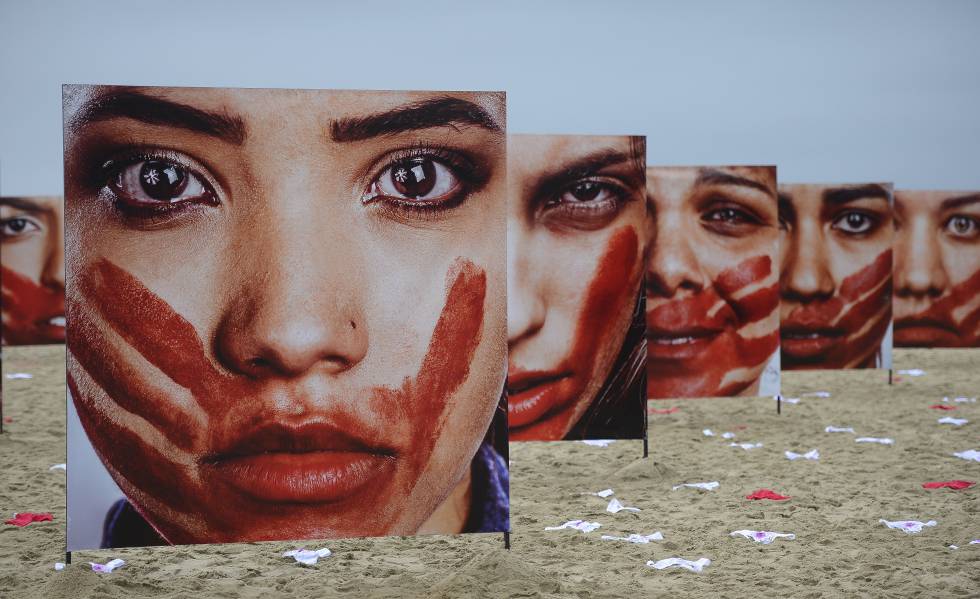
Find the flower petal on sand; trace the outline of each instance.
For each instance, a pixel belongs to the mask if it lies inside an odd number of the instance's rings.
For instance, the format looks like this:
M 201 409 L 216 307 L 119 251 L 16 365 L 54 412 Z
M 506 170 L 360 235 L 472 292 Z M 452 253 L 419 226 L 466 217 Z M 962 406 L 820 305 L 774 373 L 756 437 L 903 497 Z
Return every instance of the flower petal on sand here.
M 956 408 L 955 406 L 951 406 L 942 404 L 935 404 L 928 407 L 931 409 L 936 409 L 946 411 L 955 410 Z
M 812 460 L 819 460 L 819 453 L 818 449 L 814 449 L 802 454 L 787 450 L 783 453 L 788 459 L 793 460 L 801 459 Z
M 825 433 L 849 433 L 854 434 L 855 432 L 852 427 L 837 427 L 828 425 L 825 429 Z
M 898 370 L 897 373 L 900 374 L 915 377 L 922 376 L 926 374 L 925 370 L 917 369 L 906 369 L 904 370 Z
M 950 424 L 956 426 L 961 426 L 970 422 L 966 419 L 961 419 L 949 417 L 944 417 L 937 420 L 938 423 L 943 424 Z
M 892 445 L 896 442 L 890 438 L 861 437 L 855 439 L 855 443 L 874 443 L 886 445 Z
M 827 398 L 831 397 L 831 393 L 826 391 L 816 391 L 804 393 L 800 396 L 805 397 Z
M 306 565 L 315 565 L 320 558 L 331 556 L 331 550 L 327 548 L 323 548 L 316 550 L 308 550 L 303 548 L 286 551 L 281 555 L 284 557 L 292 557 L 299 563 Z
M 721 437 L 724 439 L 733 439 L 735 436 L 735 434 L 731 432 L 724 432 L 726 433 L 722 433 Z
M 659 531 L 658 531 L 649 535 L 642 535 L 635 533 L 631 533 L 628 537 L 623 537 L 608 535 L 602 535 L 601 540 L 608 540 L 623 541 L 640 544 L 646 544 L 652 541 L 659 541 L 664 539 L 663 534 Z
M 769 489 L 759 489 L 746 496 L 746 499 L 753 500 L 759 500 L 766 499 L 780 501 L 791 499 L 791 497 L 779 494 Z
M 110 573 L 114 570 L 124 565 L 126 563 L 123 559 L 116 558 L 104 564 L 93 562 L 89 562 L 92 571 L 100 573 Z
M 975 482 L 962 480 L 949 480 L 951 481 L 927 482 L 922 484 L 922 487 L 927 489 L 948 488 L 956 490 L 966 489 L 976 484 Z
M 960 458 L 977 462 L 980 462 L 980 451 L 971 449 L 961 452 L 957 452 L 952 455 Z
M 614 498 L 607 505 L 606 511 L 614 514 L 624 510 L 626 511 L 639 512 L 641 509 L 634 507 L 630 507 L 624 506 L 618 499 Z
M 704 436 L 715 436 L 715 433 L 710 429 L 703 429 L 702 433 L 703 433 Z
M 32 379 L 34 375 L 27 373 L 10 373 L 5 375 L 5 378 L 9 380 Z
M 15 526 L 22 527 L 35 522 L 53 521 L 53 516 L 49 513 L 38 513 L 24 512 L 22 513 L 15 513 L 12 518 L 5 521 L 5 524 L 10 524 Z
M 792 533 L 782 533 L 767 531 L 738 530 L 730 533 L 732 537 L 740 536 L 751 539 L 762 544 L 770 544 L 778 538 L 785 538 L 789 540 L 795 540 L 796 535 Z
M 49 471 L 59 470 L 66 471 L 66 464 L 62 463 L 60 464 L 56 464 L 49 467 Z
M 925 527 L 932 527 L 938 524 L 934 519 L 927 522 L 923 522 L 914 520 L 898 521 L 889 521 L 882 519 L 878 521 L 891 529 L 895 529 L 902 530 L 908 534 L 915 534 L 920 532 Z
M 662 559 L 656 562 L 651 560 L 646 563 L 647 566 L 660 570 L 672 567 L 679 567 L 694 572 L 699 573 L 707 566 L 711 564 L 711 560 L 707 558 L 701 558 L 695 561 L 688 560 L 676 557 Z
M 660 409 L 661 408 L 650 408 L 648 411 L 649 414 L 664 414 L 662 415 L 671 414 L 677 412 L 680 408 L 676 406 L 673 407 Z
M 582 520 L 571 520 L 573 521 L 568 521 L 559 526 L 546 527 L 544 531 L 554 531 L 568 528 L 571 529 L 578 530 L 585 533 L 591 532 L 601 527 L 601 525 L 597 522 L 589 522 Z
M 611 444 L 615 442 L 615 440 L 609 439 L 603 439 L 599 440 L 582 440 L 581 442 L 591 446 L 602 447 L 607 447 Z
M 711 482 L 691 483 L 686 483 L 673 486 L 671 490 L 677 490 L 685 487 L 694 488 L 710 491 L 719 487 L 720 483 L 716 481 L 709 481 Z
M 729 444 L 729 446 L 734 447 L 740 447 L 745 450 L 749 450 L 751 449 L 763 447 L 763 443 L 733 443 L 735 442 Z

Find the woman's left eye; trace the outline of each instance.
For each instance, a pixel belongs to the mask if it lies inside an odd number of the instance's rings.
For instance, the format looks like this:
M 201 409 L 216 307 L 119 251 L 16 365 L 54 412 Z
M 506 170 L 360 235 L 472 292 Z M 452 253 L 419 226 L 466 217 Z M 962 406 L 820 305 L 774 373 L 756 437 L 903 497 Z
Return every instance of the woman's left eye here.
M 434 206 L 451 202 L 462 190 L 464 184 L 451 167 L 433 158 L 421 156 L 400 160 L 388 167 L 372 182 L 368 191 L 362 196 L 362 200 L 366 203 L 376 200 L 385 199 L 405 204 L 414 204 L 426 206 Z
M 945 227 L 950 233 L 956 237 L 968 239 L 972 239 L 980 236 L 980 221 L 972 217 L 964 215 L 954 215 L 947 220 Z
M 562 191 L 557 200 L 558 203 L 600 203 L 618 199 L 618 195 L 611 189 L 609 185 L 595 181 L 579 181 Z
M 756 220 L 747 213 L 739 209 L 728 207 L 713 210 L 705 214 L 702 218 L 706 221 L 716 223 L 721 223 L 731 225 L 737 225 L 756 222 Z
M 850 211 L 840 215 L 833 222 L 832 227 L 848 234 L 860 234 L 869 232 L 873 227 L 875 222 L 869 215 L 858 212 Z
M 181 204 L 186 202 L 209 201 L 213 200 L 213 193 L 201 177 L 180 164 L 167 160 L 148 159 L 137 161 L 119 168 L 109 185 L 122 202 L 130 205 L 142 207 Z

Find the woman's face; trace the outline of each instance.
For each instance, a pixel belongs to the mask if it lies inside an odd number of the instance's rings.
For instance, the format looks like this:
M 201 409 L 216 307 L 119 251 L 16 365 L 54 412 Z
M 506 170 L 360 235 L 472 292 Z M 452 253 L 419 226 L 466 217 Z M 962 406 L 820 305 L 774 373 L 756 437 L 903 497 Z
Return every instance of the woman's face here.
M 413 534 L 469 471 L 471 459 L 487 431 L 504 383 L 505 327 L 505 117 L 503 94 L 163 88 L 110 88 L 79 86 L 65 89 L 69 303 L 69 380 L 81 421 L 108 470 L 136 507 L 172 543 Z
M 61 197 L 0 197 L 0 271 L 2 318 L 0 337 L 4 345 L 25 345 L 55 343 L 65 343 L 65 305 L 63 226 L 64 209 Z
M 911 347 L 980 347 L 980 192 L 902 191 L 895 194 L 897 237 L 895 247 L 895 345 Z
M 583 415 L 608 377 L 626 335 L 641 282 L 645 210 L 643 198 L 645 157 L 642 144 L 627 136 L 511 136 L 508 152 L 509 183 L 508 258 L 508 403 L 511 440 L 561 440 Z
M 647 263 L 646 281 L 648 397 L 661 398 L 748 395 L 758 392 L 760 375 L 778 347 L 778 280 L 775 266 L 778 221 L 774 167 L 655 167 L 647 170 L 647 193 L 651 206 L 652 246 Z
M 786 369 L 820 368 L 829 369 L 875 367 L 875 359 L 891 320 L 892 222 L 891 185 L 869 184 L 865 185 L 781 185 L 779 193 L 781 228 L 781 333 L 782 367 Z

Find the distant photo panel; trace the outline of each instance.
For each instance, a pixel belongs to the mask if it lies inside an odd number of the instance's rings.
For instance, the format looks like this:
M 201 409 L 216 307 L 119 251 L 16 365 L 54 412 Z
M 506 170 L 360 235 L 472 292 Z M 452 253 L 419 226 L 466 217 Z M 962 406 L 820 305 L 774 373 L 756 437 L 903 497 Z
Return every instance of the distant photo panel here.
M 642 438 L 645 431 L 645 363 L 643 269 L 647 230 L 647 208 L 644 195 L 645 141 L 644 136 L 512 135 L 509 140 L 508 299 L 508 396 L 510 439 L 517 441 L 539 441 L 567 439 Z
M 895 320 L 895 345 L 899 347 L 980 348 L 980 191 L 924 191 L 898 190 L 895 194 L 897 236 L 895 246 L 895 285 L 894 298 Z
M 69 389 L 85 434 L 69 436 L 69 463 L 75 449 L 89 442 L 124 496 L 106 511 L 102 547 L 497 531 L 509 530 L 506 393 L 506 112 L 502 92 L 426 92 L 127 87 L 69 85 L 64 88 L 65 164 Z M 68 505 L 100 500 L 72 491 L 87 473 L 69 467 Z M 68 538 L 68 549 L 92 547 L 92 540 Z
M 63 344 L 65 340 L 64 228 L 64 208 L 62 198 L 55 196 L 39 197 L 0 197 L 0 318 L 0 344 L 9 346 L 24 345 Z
M 778 190 L 782 240 L 781 247 L 781 335 L 782 369 L 819 369 L 891 368 L 892 280 L 893 240 L 892 185 L 888 183 L 850 183 L 846 184 L 782 184 Z
M 646 262 L 647 394 L 651 399 L 773 395 L 779 392 L 779 287 L 777 182 L 775 166 L 655 166 L 647 169 L 650 239 Z

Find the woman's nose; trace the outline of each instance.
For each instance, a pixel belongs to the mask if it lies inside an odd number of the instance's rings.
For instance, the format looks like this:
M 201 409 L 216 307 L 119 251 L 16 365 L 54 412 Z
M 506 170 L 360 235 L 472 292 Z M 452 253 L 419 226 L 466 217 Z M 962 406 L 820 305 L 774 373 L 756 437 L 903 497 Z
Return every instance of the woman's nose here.
M 661 297 L 674 297 L 679 291 L 686 290 L 699 292 L 707 286 L 697 258 L 687 239 L 676 231 L 657 230 L 647 264 L 646 283 L 648 294 Z
M 801 224 L 795 235 L 788 240 L 791 246 L 787 254 L 781 277 L 781 288 L 783 297 L 799 301 L 810 301 L 827 299 L 833 295 L 835 288 L 834 280 L 830 270 L 822 236 L 816 228 Z
M 895 274 L 896 294 L 901 297 L 919 297 L 928 296 L 935 297 L 941 295 L 948 285 L 948 278 L 943 264 L 938 240 L 930 223 L 924 219 L 911 221 L 906 228 L 898 228 L 895 258 Z
M 63 228 L 59 222 L 59 227 L 56 232 L 49 241 L 47 255 L 41 275 L 41 282 L 44 286 L 55 289 L 64 289 L 65 285 L 64 234 Z
M 286 235 L 266 235 L 266 243 L 252 244 L 257 254 L 244 261 L 248 266 L 242 269 L 237 295 L 226 311 L 218 332 L 218 354 L 230 370 L 253 377 L 295 377 L 314 371 L 335 375 L 351 369 L 363 359 L 368 349 L 368 325 L 362 304 L 358 300 L 358 260 L 355 243 L 346 243 L 340 239 L 331 239 L 329 248 L 316 248 L 323 235 L 307 235 L 290 227 Z
M 512 243 L 508 249 L 507 290 L 507 310 L 508 344 L 513 348 L 524 340 L 531 338 L 543 327 L 547 309 L 532 271 L 532 261 L 520 245 Z

